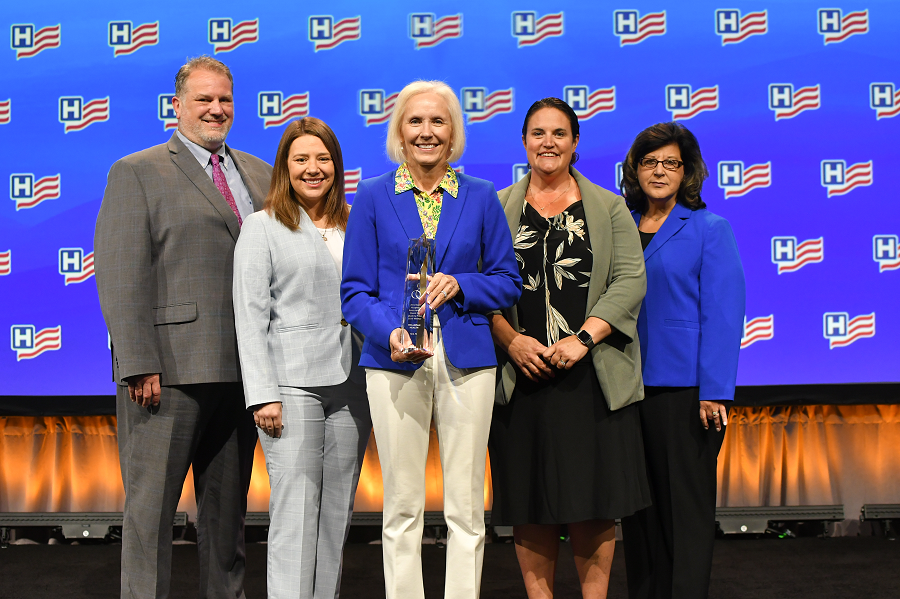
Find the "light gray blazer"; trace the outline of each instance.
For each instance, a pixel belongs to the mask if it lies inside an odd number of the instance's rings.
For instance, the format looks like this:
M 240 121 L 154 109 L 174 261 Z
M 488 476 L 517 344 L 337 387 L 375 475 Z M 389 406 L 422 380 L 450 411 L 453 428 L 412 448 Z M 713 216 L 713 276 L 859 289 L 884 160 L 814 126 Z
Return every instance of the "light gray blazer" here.
M 645 270 L 639 235 L 623 198 L 594 184 L 570 166 L 570 172 L 578 185 L 584 207 L 593 258 L 585 318 L 592 316 L 602 319 L 613 327 L 614 332 L 591 350 L 591 357 L 602 391 L 611 410 L 616 410 L 644 398 L 641 370 L 641 357 L 636 327 L 640 306 L 646 291 Z M 531 172 L 516 184 L 500 191 L 498 195 L 507 217 L 509 228 L 514 241 L 522 215 Z M 504 352 L 498 350 L 499 372 L 497 389 L 498 403 L 505 403 L 514 390 L 517 372 L 516 367 Z M 501 312 L 515 331 L 519 330 L 517 311 L 515 307 Z
M 340 275 L 324 241 L 305 212 L 301 210 L 299 230 L 291 231 L 266 211 L 256 212 L 245 221 L 235 250 L 233 293 L 235 320 L 246 403 L 248 407 L 281 400 L 279 386 L 304 387 L 338 385 L 351 377 L 357 382 L 364 381 L 364 373 L 358 368 L 360 339 L 355 344 L 351 327 L 342 318 L 340 298 Z
M 232 307 L 232 255 L 240 230 L 237 217 L 190 150 L 173 134 L 169 141 L 123 158 L 112 165 L 96 225 L 94 241 L 96 281 L 102 312 L 112 340 L 114 380 L 122 386 L 126 377 L 160 372 L 162 385 L 241 381 Z M 226 146 L 257 209 L 262 208 L 269 186 L 272 168 L 260 159 Z

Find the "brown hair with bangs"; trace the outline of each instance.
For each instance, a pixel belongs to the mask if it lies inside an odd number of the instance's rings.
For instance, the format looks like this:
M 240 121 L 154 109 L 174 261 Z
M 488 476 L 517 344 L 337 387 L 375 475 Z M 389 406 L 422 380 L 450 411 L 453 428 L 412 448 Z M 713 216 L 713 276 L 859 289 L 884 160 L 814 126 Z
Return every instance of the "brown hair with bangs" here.
M 702 157 L 697 139 L 686 127 L 676 122 L 657 124 L 647 128 L 637 135 L 623 163 L 623 172 L 621 189 L 629 209 L 643 215 L 649 208 L 648 200 L 638 180 L 637 172 L 639 161 L 649 153 L 673 143 L 679 147 L 684 169 L 684 176 L 675 200 L 693 211 L 707 207 L 700 194 L 703 183 L 709 175 L 707 167 Z
M 302 207 L 291 184 L 288 164 L 291 145 L 297 139 L 306 135 L 318 137 L 323 143 L 331 156 L 334 167 L 334 180 L 325 200 L 325 213 L 330 225 L 345 231 L 349 214 L 349 207 L 346 200 L 344 187 L 345 183 L 343 162 L 341 150 L 337 137 L 329 126 L 321 120 L 314 117 L 305 117 L 288 124 L 280 141 L 274 165 L 269 193 L 266 198 L 264 208 L 268 213 L 273 215 L 285 226 L 292 231 L 299 230 L 300 211 Z

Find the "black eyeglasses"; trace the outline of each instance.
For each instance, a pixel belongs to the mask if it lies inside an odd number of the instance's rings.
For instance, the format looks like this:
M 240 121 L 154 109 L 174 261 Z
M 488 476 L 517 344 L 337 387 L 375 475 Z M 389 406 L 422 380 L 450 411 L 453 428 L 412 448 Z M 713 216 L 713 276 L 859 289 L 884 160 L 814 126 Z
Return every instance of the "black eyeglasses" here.
M 660 161 L 654 158 L 644 157 L 639 162 L 640 166 L 650 169 L 656 169 L 657 164 L 661 163 L 664 169 L 671 171 L 675 171 L 683 165 L 683 161 L 672 159 L 668 159 Z

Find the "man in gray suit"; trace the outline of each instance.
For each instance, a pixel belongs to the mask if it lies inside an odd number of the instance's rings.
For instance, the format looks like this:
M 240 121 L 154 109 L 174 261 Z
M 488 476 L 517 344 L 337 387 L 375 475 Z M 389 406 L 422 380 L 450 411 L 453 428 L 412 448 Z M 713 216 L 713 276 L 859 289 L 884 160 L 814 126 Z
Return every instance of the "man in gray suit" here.
M 187 471 L 192 465 L 196 495 L 201 597 L 243 597 L 245 563 L 243 526 L 256 437 L 251 415 L 245 410 L 236 342 L 232 300 L 233 252 L 243 219 L 262 207 L 270 183 L 271 167 L 259 159 L 224 145 L 233 118 L 232 75 L 220 61 L 204 56 L 190 60 L 177 72 L 173 104 L 178 120 L 178 129 L 168 142 L 125 157 L 111 167 L 95 231 L 95 273 L 102 311 L 111 337 L 113 373 L 117 388 L 118 444 L 126 497 L 123 529 L 121 597 L 168 597 L 171 574 L 172 523 Z

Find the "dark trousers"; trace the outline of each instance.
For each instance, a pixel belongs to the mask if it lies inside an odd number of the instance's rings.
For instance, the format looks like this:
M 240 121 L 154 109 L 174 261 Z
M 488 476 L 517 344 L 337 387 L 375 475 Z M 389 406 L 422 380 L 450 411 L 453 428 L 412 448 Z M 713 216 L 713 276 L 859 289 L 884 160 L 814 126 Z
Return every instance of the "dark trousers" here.
M 725 427 L 718 433 L 711 424 L 708 430 L 703 428 L 699 415 L 699 390 L 695 388 L 675 388 L 647 387 L 645 400 L 639 403 L 647 469 L 653 505 L 622 520 L 622 528 L 630 599 L 707 599 L 715 534 L 715 513 L 717 480 L 716 460 L 724 438 Z
M 174 516 L 188 470 L 192 465 L 197 505 L 197 529 L 200 575 L 199 598 L 244 598 L 243 583 L 245 570 L 244 523 L 254 450 L 257 439 L 252 416 L 246 411 L 241 383 L 211 383 L 162 388 L 160 404 L 154 408 L 142 408 L 130 401 L 127 387 L 118 386 L 117 393 L 118 443 L 125 494 L 125 505 L 122 538 L 121 598 L 168 598 L 171 577 L 172 533 Z

